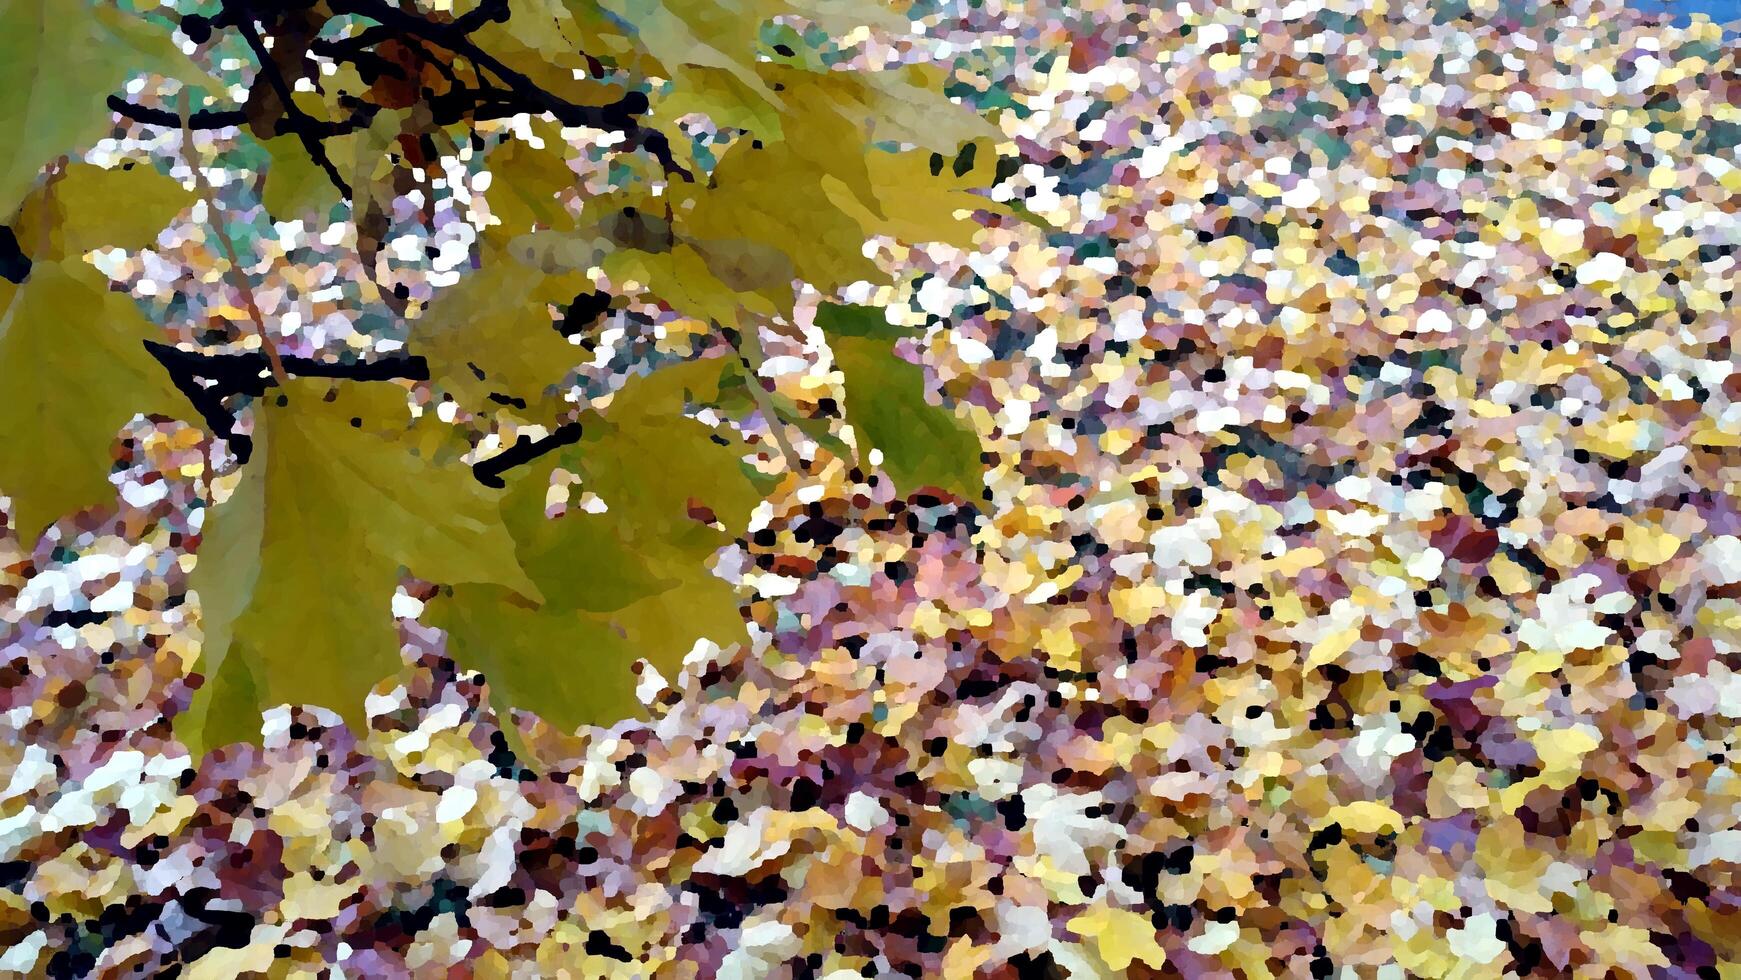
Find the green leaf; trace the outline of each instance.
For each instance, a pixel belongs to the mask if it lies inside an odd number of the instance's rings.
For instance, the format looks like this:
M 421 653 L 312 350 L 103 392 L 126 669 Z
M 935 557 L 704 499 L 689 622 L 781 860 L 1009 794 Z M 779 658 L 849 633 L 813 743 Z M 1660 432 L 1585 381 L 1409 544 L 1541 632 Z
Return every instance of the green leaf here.
M 487 198 L 492 215 L 499 221 L 484 232 L 486 240 L 504 243 L 536 227 L 552 229 L 572 227 L 573 220 L 557 196 L 576 185 L 578 178 L 565 161 L 566 146 L 556 125 L 533 120 L 530 127 L 544 145 L 540 149 L 521 139 L 511 140 L 491 151 L 486 163 L 492 176 Z
M 725 644 L 745 637 L 735 590 L 707 570 L 706 561 L 741 529 L 761 494 L 740 464 L 747 447 L 734 436 L 683 416 L 684 407 L 716 396 L 718 362 L 698 361 L 667 367 L 627 385 L 601 414 L 587 415 L 583 440 L 568 451 L 512 471 L 503 514 L 516 539 L 520 561 L 545 595 L 545 604 L 536 611 L 504 601 L 501 590 L 459 586 L 430 603 L 429 620 L 449 632 L 449 648 L 460 662 L 485 671 L 501 704 L 531 709 L 564 729 L 584 723 L 610 723 L 638 713 L 630 664 L 645 657 L 669 675 L 700 636 Z M 581 490 L 595 492 L 609 508 L 598 515 L 573 508 L 556 520 L 544 517 L 544 502 L 552 471 L 558 466 L 581 477 Z M 710 509 L 725 529 L 711 527 L 696 518 L 697 506 Z
M 167 33 L 109 6 L 64 0 L 0 0 L 0 131 L 7 133 L 7 152 L 0 166 L 0 218 L 13 214 L 44 166 L 58 156 L 80 149 L 108 132 L 113 121 L 104 101 L 136 73 L 155 70 L 186 77 L 191 64 L 176 51 Z
M 410 115 L 409 110 L 384 110 L 376 113 L 367 127 L 357 132 L 334 158 L 334 164 L 346 178 L 352 189 L 351 211 L 354 216 L 366 216 L 374 209 L 384 213 L 390 212 L 393 195 L 391 179 L 399 158 L 399 137 Z
M 442 290 L 412 327 L 411 343 L 428 361 L 434 383 L 455 395 L 467 409 L 482 409 L 491 393 L 535 401 L 587 357 L 558 332 L 548 306 L 571 299 L 586 282 L 580 275 L 549 276 L 487 248 L 482 265 Z
M 108 481 L 111 445 L 121 427 L 141 412 L 195 420 L 198 416 L 141 343 L 158 332 L 129 297 L 111 291 L 106 278 L 77 258 L 37 260 L 23 286 L 0 282 L 0 403 L 0 491 L 12 496 L 14 526 L 24 540 L 34 541 L 48 524 L 62 515 L 112 501 L 116 492 Z
M 607 501 L 624 524 L 623 535 L 632 542 L 644 539 L 657 548 L 702 549 L 709 553 L 742 527 L 750 509 L 762 498 L 739 465 L 748 448 L 732 433 L 720 431 L 682 415 L 686 408 L 716 395 L 719 374 L 716 362 L 702 359 L 669 366 L 636 380 L 615 395 L 603 418 L 606 425 L 585 436 L 577 448 L 589 487 Z M 692 498 L 711 508 L 725 524 L 726 531 L 715 531 L 698 524 L 688 514 Z
M 715 321 L 735 326 L 740 325 L 742 312 L 770 318 L 788 304 L 792 289 L 789 283 L 783 284 L 784 297 L 771 298 L 761 293 L 735 290 L 712 273 L 705 258 L 691 245 L 680 243 L 670 250 L 656 253 L 629 249 L 614 251 L 604 258 L 603 268 L 613 282 L 639 282 L 678 313 L 705 322 Z
M 402 569 L 432 582 L 498 585 L 536 602 L 540 594 L 514 558 L 513 542 L 500 520 L 497 496 L 478 484 L 464 467 L 414 452 L 407 439 L 403 390 L 389 384 L 349 383 L 332 390 L 326 382 L 292 381 L 286 402 L 269 392 L 255 417 L 256 457 L 232 497 L 215 510 L 205 531 L 215 550 L 198 552 L 195 587 L 200 597 L 205 638 L 201 671 L 215 682 L 202 689 L 188 721 L 203 726 L 183 737 L 211 744 L 257 734 L 260 711 L 285 702 L 324 705 L 355 723 L 361 721 L 364 695 L 399 666 L 390 602 Z M 245 657 L 245 678 L 227 664 Z M 206 573 L 199 572 L 208 555 L 215 560 Z
M 757 70 L 783 94 L 778 134 L 738 140 L 722 155 L 706 186 L 681 185 L 672 189 L 678 237 L 693 243 L 731 239 L 788 256 L 796 276 L 827 293 L 855 280 L 880 280 L 883 275 L 862 253 L 866 239 L 886 235 L 907 243 L 942 241 L 969 246 L 980 227 L 972 215 L 997 207 L 973 191 L 991 183 L 996 164 L 988 125 L 934 91 L 942 79 L 924 72 L 890 71 L 861 76 L 843 72 L 815 73 L 792 67 L 763 64 Z M 895 151 L 879 148 L 887 141 L 912 143 L 927 149 Z M 935 127 L 927 128 L 926 114 L 935 117 Z
M 199 669 L 206 680 L 187 712 L 174 720 L 176 734 L 197 758 L 213 747 L 258 738 L 261 720 L 258 694 L 249 656 L 229 656 L 234 627 L 253 598 L 261 569 L 260 558 L 265 526 L 265 508 L 257 503 L 264 498 L 267 467 L 256 462 L 270 453 L 268 429 L 258 426 L 252 435 L 256 463 L 243 469 L 227 503 L 206 509 L 194 568 L 189 577 L 189 589 L 196 597 L 201 636 Z
M 689 68 L 712 68 L 728 72 L 752 93 L 776 109 L 784 106 L 780 97 L 761 78 L 755 68 L 755 47 L 760 26 L 784 6 L 762 0 L 602 0 L 598 6 L 631 28 L 636 39 L 663 68 L 666 78 L 676 78 Z
M 735 239 L 778 250 L 789 256 L 798 277 L 827 293 L 854 281 L 883 279 L 880 270 L 862 254 L 867 235 L 859 221 L 842 210 L 830 188 L 831 182 L 839 194 L 851 196 L 849 188 L 817 170 L 785 141 L 757 146 L 750 140 L 740 140 L 718 161 L 709 187 L 691 189 L 688 184 L 673 188 L 673 195 L 685 198 L 678 204 L 678 233 L 687 240 L 711 241 Z
M 815 325 L 831 337 L 863 337 L 883 339 L 892 341 L 908 334 L 904 329 L 889 323 L 881 308 L 824 302 L 819 304 L 815 318 Z
M 340 193 L 324 172 L 309 156 L 298 137 L 289 134 L 262 141 L 270 160 L 265 174 L 262 200 L 269 214 L 282 220 L 290 220 L 314 214 L 325 220 L 342 200 Z
M 584 272 L 601 265 L 612 251 L 626 248 L 649 252 L 667 251 L 675 242 L 670 222 L 645 206 L 652 203 L 639 193 L 618 191 L 594 195 L 587 200 L 578 219 L 565 223 L 565 228 L 540 230 L 516 236 L 508 244 L 508 252 L 516 261 L 547 273 L 563 271 Z
M 692 113 L 704 113 L 718 126 L 752 132 L 765 139 L 772 140 L 783 138 L 780 113 L 761 97 L 757 90 L 745 84 L 730 71 L 715 68 L 692 67 L 679 74 L 653 108 L 660 120 L 670 122 Z
M 805 414 L 791 398 L 777 391 L 764 391 L 765 396 L 774 409 L 780 422 L 795 427 L 822 447 L 837 457 L 849 458 L 851 454 L 848 445 L 834 432 L 829 417 L 813 418 Z M 749 415 L 760 408 L 748 385 L 753 383 L 745 369 L 735 360 L 723 360 L 718 395 L 709 405 L 732 415 Z
M 149 167 L 131 163 L 110 170 L 84 163 L 71 163 L 51 187 L 32 195 L 21 209 L 18 225 L 26 238 L 47 228 L 48 257 L 78 257 L 96 248 L 111 247 L 135 250 L 151 246 L 160 232 L 196 199 L 194 194 L 177 181 Z
M 513 603 L 504 590 L 486 587 L 459 587 L 431 602 L 427 620 L 447 633 L 449 654 L 466 667 L 483 672 L 498 710 L 513 708 L 529 711 L 567 732 L 586 724 L 608 725 L 644 714 L 635 694 L 634 661 L 646 658 L 669 679 L 699 638 L 727 645 L 746 638 L 734 591 L 724 581 L 694 579 L 608 614 L 550 608 L 531 610 Z
M 829 333 L 829 343 L 837 364 L 845 377 L 845 416 L 859 434 L 861 449 L 875 447 L 883 452 L 883 469 L 907 492 L 929 485 L 949 491 L 976 502 L 984 488 L 979 443 L 973 431 L 950 411 L 928 400 L 922 369 L 895 356 L 892 339 L 884 336 Z

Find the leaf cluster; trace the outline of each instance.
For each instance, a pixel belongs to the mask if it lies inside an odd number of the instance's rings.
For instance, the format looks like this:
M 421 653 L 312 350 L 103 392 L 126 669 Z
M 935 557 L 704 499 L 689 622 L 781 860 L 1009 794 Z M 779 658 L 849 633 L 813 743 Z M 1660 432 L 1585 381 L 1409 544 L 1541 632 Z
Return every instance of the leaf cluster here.
M 261 706 L 312 701 L 358 717 L 364 692 L 396 666 L 392 598 L 410 582 L 462 661 L 486 671 L 499 698 L 568 726 L 634 711 L 628 662 L 644 657 L 667 669 L 700 637 L 731 643 L 743 630 L 733 591 L 706 569 L 769 487 L 763 471 L 802 469 L 800 458 L 748 466 L 757 449 L 735 427 L 698 421 L 697 408 L 762 418 L 789 454 L 788 425 L 823 453 L 852 452 L 827 418 L 813 417 L 763 381 L 759 336 L 790 327 L 799 293 L 883 278 L 863 247 L 868 239 L 970 243 L 995 169 L 995 129 L 942 96 L 942 77 L 924 66 L 846 70 L 833 40 L 906 25 L 880 3 L 808 0 L 472 0 L 438 11 L 382 0 L 226 1 L 175 26 L 202 49 L 249 51 L 254 64 L 241 105 L 208 104 L 187 115 L 118 95 L 140 73 L 213 94 L 226 92 L 159 24 L 106 1 L 0 0 L 0 117 L 13 151 L 0 172 L 0 217 L 8 217 L 0 287 L 0 477 L 17 531 L 34 535 L 60 514 L 109 499 L 107 444 L 136 413 L 187 419 L 226 439 L 245 463 L 232 490 L 205 517 L 194 584 L 203 606 L 205 686 L 181 733 L 197 745 L 253 736 Z M 279 357 L 173 346 L 84 259 L 95 248 L 143 249 L 194 202 L 194 188 L 141 164 L 109 170 L 65 158 L 113 129 L 117 117 L 133 125 L 243 130 L 265 163 L 260 198 L 272 218 L 352 221 L 366 268 L 383 242 L 394 200 L 419 191 L 428 202 L 441 158 L 471 159 L 494 177 L 471 271 L 425 306 L 398 306 L 410 322 L 409 355 L 379 360 Z M 928 403 L 920 369 L 900 359 L 879 311 L 827 305 L 818 321 L 846 378 L 846 414 L 860 450 L 878 447 L 894 480 L 977 495 L 978 443 L 948 411 Z M 691 325 L 713 355 L 657 369 L 577 414 L 560 393 L 595 329 L 630 292 Z M 576 495 L 602 506 L 556 507 Z

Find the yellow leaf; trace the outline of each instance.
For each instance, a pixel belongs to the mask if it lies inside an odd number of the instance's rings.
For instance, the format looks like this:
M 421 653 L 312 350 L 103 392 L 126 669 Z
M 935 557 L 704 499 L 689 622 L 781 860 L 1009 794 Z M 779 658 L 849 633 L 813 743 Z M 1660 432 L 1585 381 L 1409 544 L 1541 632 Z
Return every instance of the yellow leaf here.
M 942 965 L 943 980 L 973 980 L 977 970 L 991 959 L 994 951 L 991 947 L 976 945 L 969 937 L 960 937 L 951 943 L 945 953 Z
M 1303 669 L 1308 671 L 1324 665 L 1333 663 L 1351 648 L 1359 638 L 1360 632 L 1358 626 L 1334 632 L 1314 643 L 1307 656 Z
M 77 258 L 36 262 L 23 285 L 0 282 L 0 393 L 0 492 L 12 496 L 14 526 L 24 540 L 33 541 L 56 517 L 113 500 L 110 447 L 121 427 L 139 413 L 194 419 L 199 416 L 141 343 L 158 333 L 130 297 L 112 291 L 103 276 Z
M 1578 726 L 1573 728 L 1537 731 L 1531 734 L 1530 740 L 1543 764 L 1545 775 L 1561 775 L 1580 771 L 1583 757 L 1600 744 L 1600 739 L 1586 726 Z
M 1623 525 L 1622 536 L 1618 541 L 1610 542 L 1608 549 L 1610 557 L 1627 562 L 1635 568 L 1647 568 L 1662 564 L 1672 559 L 1678 552 L 1685 540 L 1647 522 L 1628 519 Z
M 1165 951 L 1155 940 L 1156 930 L 1147 915 L 1097 903 L 1087 911 L 1069 920 L 1067 927 L 1089 941 L 1098 955 L 1107 965 L 1116 970 L 1125 970 L 1137 960 L 1157 969 L 1166 963 Z
M 255 421 L 256 453 L 236 493 L 217 510 L 205 530 L 224 544 L 210 552 L 200 549 L 194 575 L 207 637 L 200 668 L 212 682 L 201 692 L 195 717 L 205 726 L 185 736 L 220 741 L 257 736 L 260 709 L 288 702 L 317 704 L 360 722 L 366 692 L 400 665 L 390 606 L 401 568 L 434 582 L 496 584 L 535 602 L 541 595 L 519 565 L 491 494 L 463 466 L 418 455 L 403 437 L 408 422 L 402 389 L 387 383 L 332 384 L 297 379 L 284 395 L 269 394 Z M 228 636 L 230 651 L 209 641 Z
M 1351 832 L 1370 834 L 1401 831 L 1405 821 L 1398 812 L 1383 804 L 1373 801 L 1358 801 L 1331 808 L 1323 817 L 1313 823 L 1316 829 L 1336 824 Z

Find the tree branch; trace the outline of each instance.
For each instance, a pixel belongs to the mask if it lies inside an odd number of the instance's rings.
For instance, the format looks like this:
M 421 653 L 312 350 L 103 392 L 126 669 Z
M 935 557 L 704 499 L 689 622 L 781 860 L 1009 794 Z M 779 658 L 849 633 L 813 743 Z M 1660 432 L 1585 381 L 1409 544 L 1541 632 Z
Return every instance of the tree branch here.
M 167 128 L 182 128 L 184 120 L 174 112 L 162 109 L 154 109 L 129 102 L 116 95 L 111 95 L 107 101 L 108 108 L 120 116 L 141 123 Z M 221 129 L 245 125 L 247 120 L 245 111 L 239 108 L 226 110 L 203 110 L 192 113 L 186 121 L 193 129 L 201 130 Z
M 185 349 L 153 341 L 144 341 L 147 350 L 173 374 L 184 374 L 209 381 L 225 397 L 236 394 L 259 395 L 276 383 L 263 354 L 252 352 L 209 353 Z M 287 374 L 293 377 L 322 378 L 359 381 L 428 380 L 430 376 L 426 360 L 417 355 L 394 355 L 370 361 L 331 361 L 285 354 L 281 359 Z
M 248 437 L 234 433 L 234 417 L 223 400 L 237 394 L 259 397 L 276 384 L 263 353 L 206 353 L 148 340 L 143 342 L 146 349 L 167 371 L 176 387 L 188 398 L 214 433 L 228 440 L 239 461 L 246 463 L 252 448 Z M 430 374 L 425 358 L 415 355 L 396 355 L 369 361 L 343 362 L 285 355 L 281 361 L 292 377 L 321 378 L 359 382 L 429 380 Z M 472 465 L 474 477 L 491 488 L 505 487 L 502 473 L 580 440 L 583 430 L 581 423 L 569 421 L 538 440 L 523 435 L 505 450 Z
M 107 101 L 108 109 L 124 118 L 147 125 L 169 128 L 183 128 L 182 116 L 170 110 L 146 107 L 112 95 Z M 244 126 L 248 122 L 245 109 L 202 110 L 193 112 L 187 121 L 192 129 L 202 131 Z M 310 128 L 322 137 L 340 136 L 367 126 L 379 107 L 366 104 L 345 121 L 331 122 L 309 119 Z
M 546 90 L 479 47 L 466 35 L 486 18 L 442 23 L 411 14 L 380 0 L 329 0 L 329 6 L 336 12 L 366 17 L 389 29 L 423 39 L 461 55 L 496 77 L 502 86 L 539 112 L 547 112 L 564 125 L 623 132 L 633 143 L 645 148 L 658 160 L 665 171 L 693 182 L 693 173 L 676 163 L 665 135 L 642 126 L 638 120 L 648 111 L 649 101 L 642 92 L 629 92 L 615 102 L 604 106 L 583 106 L 572 103 Z M 499 16 L 492 7 L 491 18 Z
M 184 123 L 182 151 L 194 182 L 206 206 L 208 220 L 228 262 L 234 285 L 242 297 L 255 329 L 272 373 L 282 383 L 287 377 L 274 340 L 271 336 L 233 244 L 225 228 L 215 193 L 206 178 L 201 167 L 194 141 L 192 128 Z M 184 120 L 191 117 L 188 94 L 184 90 L 181 96 Z
M 243 13 L 235 18 L 237 26 L 259 63 L 261 73 L 266 77 L 281 103 L 290 128 L 299 138 L 308 154 L 323 170 L 331 183 L 338 189 L 346 200 L 352 199 L 352 191 L 328 156 L 318 134 L 314 131 L 312 119 L 305 115 L 295 103 L 289 84 L 266 48 L 251 15 Z
M 234 432 L 234 417 L 223 400 L 239 393 L 257 397 L 278 383 L 271 373 L 271 365 L 263 352 L 203 353 L 149 340 L 143 342 L 146 349 L 167 371 L 176 387 L 189 399 L 213 433 L 229 441 L 239 461 L 246 462 L 251 450 L 251 440 Z M 429 368 L 422 357 L 412 355 L 385 357 L 373 361 L 339 362 L 287 355 L 280 359 L 287 376 L 360 381 L 428 380 Z
M 583 430 L 580 422 L 569 422 L 558 427 L 543 438 L 534 440 L 524 435 L 519 436 L 512 446 L 488 458 L 475 463 L 472 468 L 474 476 L 479 482 L 489 487 L 499 489 L 507 485 L 500 475 L 513 467 L 521 465 L 564 446 L 576 443 L 581 437 Z

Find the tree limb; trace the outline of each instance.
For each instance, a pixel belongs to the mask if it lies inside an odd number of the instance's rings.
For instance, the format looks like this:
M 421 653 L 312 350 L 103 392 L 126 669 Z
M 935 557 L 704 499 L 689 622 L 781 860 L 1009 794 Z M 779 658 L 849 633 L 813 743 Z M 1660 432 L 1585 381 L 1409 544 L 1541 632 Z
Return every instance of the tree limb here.
M 537 112 L 547 112 L 563 124 L 621 132 L 654 156 L 666 172 L 693 182 L 693 174 L 676 162 L 665 136 L 638 123 L 650 106 L 644 93 L 629 92 L 615 102 L 602 106 L 585 106 L 574 104 L 548 91 L 479 47 L 467 34 L 489 17 L 443 23 L 408 13 L 381 0 L 330 0 L 329 5 L 336 13 L 346 13 L 368 18 L 391 30 L 428 41 L 463 56 L 496 77 L 499 83 Z
M 169 128 L 183 128 L 184 119 L 174 111 L 143 106 L 112 95 L 107 101 L 108 109 L 124 118 L 147 125 Z M 194 130 L 203 131 L 245 126 L 248 122 L 245 109 L 230 109 L 192 111 L 187 121 Z M 310 128 L 323 137 L 341 136 L 367 126 L 379 107 L 366 104 L 345 121 L 331 122 L 309 119 Z
M 129 102 L 116 95 L 111 95 L 107 101 L 108 108 L 120 116 L 140 123 L 168 128 L 181 128 L 185 121 L 174 112 L 162 109 L 154 109 Z M 194 129 L 199 130 L 221 129 L 245 125 L 247 120 L 245 111 L 239 108 L 226 110 L 203 110 L 192 113 L 185 122 Z
M 276 384 L 264 354 L 252 352 L 206 353 L 148 340 L 143 342 L 146 349 L 167 371 L 176 387 L 188 398 L 214 433 L 228 441 L 240 462 L 247 462 L 251 449 L 251 439 L 234 431 L 234 416 L 224 404 L 226 398 L 240 394 L 259 397 Z M 369 361 L 339 362 L 296 356 L 283 356 L 283 366 L 292 377 L 323 378 L 360 382 L 383 381 L 424 381 L 431 377 L 426 360 L 418 355 L 396 355 Z M 580 422 L 568 422 L 536 441 L 522 434 L 510 447 L 472 466 L 474 477 L 486 486 L 498 489 L 506 485 L 502 473 L 580 440 L 583 430 Z
M 521 465 L 564 446 L 576 443 L 582 436 L 583 428 L 580 422 L 569 422 L 560 426 L 541 439 L 534 440 L 524 435 L 519 436 L 513 445 L 498 453 L 473 465 L 473 474 L 478 481 L 488 487 L 499 489 L 507 485 L 500 475 L 513 467 Z
M 281 102 L 290 128 L 299 138 L 308 153 L 346 200 L 352 199 L 352 191 L 327 154 L 319 136 L 314 130 L 313 121 L 295 104 L 289 83 L 271 57 L 251 16 L 244 13 L 235 18 L 236 25 L 253 52 L 263 74 Z
M 269 374 L 269 366 L 263 354 L 252 352 L 209 353 L 185 349 L 153 341 L 144 341 L 147 350 L 172 373 L 185 374 L 211 382 L 225 397 L 236 394 L 259 395 L 277 382 Z M 332 361 L 285 354 L 281 360 L 289 376 L 361 381 L 428 380 L 430 376 L 426 360 L 418 355 L 395 355 L 368 361 Z
M 222 216 L 214 191 L 203 173 L 194 143 L 192 127 L 184 123 L 182 150 L 196 187 L 203 198 L 208 214 L 208 220 L 229 264 L 233 283 L 241 295 L 259 338 L 273 376 L 282 384 L 287 377 L 275 343 L 266 325 L 234 246 L 223 226 Z M 181 96 L 184 120 L 191 117 L 188 94 L 184 90 Z
M 234 417 L 223 401 L 237 393 L 257 397 L 278 383 L 263 352 L 206 353 L 148 340 L 143 342 L 146 349 L 167 371 L 176 387 L 188 398 L 214 434 L 228 440 L 239 461 L 246 463 L 251 451 L 251 440 L 234 432 Z M 359 381 L 428 380 L 429 368 L 422 357 L 407 355 L 381 358 L 373 361 L 341 362 L 287 355 L 280 360 L 288 376 Z

